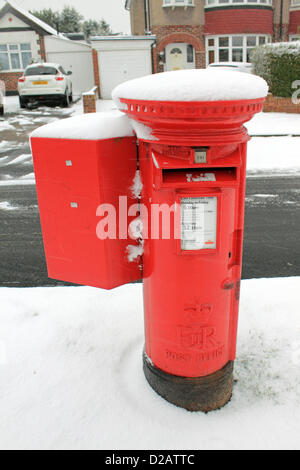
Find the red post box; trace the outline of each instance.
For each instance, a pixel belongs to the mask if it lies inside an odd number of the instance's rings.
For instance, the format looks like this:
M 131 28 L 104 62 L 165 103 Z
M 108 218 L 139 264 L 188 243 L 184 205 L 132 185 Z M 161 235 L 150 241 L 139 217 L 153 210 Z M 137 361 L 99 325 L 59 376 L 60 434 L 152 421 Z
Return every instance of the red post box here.
M 120 200 L 127 205 L 139 202 L 131 189 L 137 169 L 137 156 L 136 139 L 126 117 L 117 111 L 112 113 L 88 114 L 63 120 L 39 128 L 31 135 L 31 141 L 42 230 L 49 277 L 78 284 L 110 289 L 141 278 L 139 261 L 129 262 L 127 250 L 128 244 L 128 226 L 135 217 L 127 218 L 127 211 L 119 211 Z M 106 238 L 104 229 L 100 235 L 97 231 L 101 218 L 107 215 L 114 218 L 112 232 Z M 131 246 L 138 245 L 138 241 L 130 240 Z
M 117 130 L 120 125 L 103 113 L 101 117 L 79 118 L 81 138 L 76 135 L 77 121 L 73 118 L 32 136 L 32 144 L 42 225 L 49 275 L 54 278 L 100 287 L 111 288 L 140 278 L 140 256 L 128 257 L 129 227 L 138 205 L 143 225 L 142 240 L 130 241 L 138 256 L 143 246 L 143 266 L 145 333 L 144 370 L 146 378 L 154 390 L 171 403 L 191 411 L 210 411 L 224 406 L 231 398 L 238 318 L 242 256 L 246 170 L 247 131 L 243 124 L 261 111 L 267 91 L 267 84 L 259 77 L 233 72 L 184 71 L 157 75 L 132 81 L 118 87 L 113 94 L 123 113 L 122 132 Z M 116 208 L 116 237 L 100 240 L 96 236 L 98 204 L 110 204 Z M 138 167 L 141 177 L 141 197 L 130 189 Z M 94 119 L 101 137 L 89 136 L 89 119 Z M 133 204 L 135 211 L 124 212 L 124 207 L 120 207 L 120 194 L 127 198 L 127 208 Z M 73 130 L 67 138 L 59 127 Z M 110 126 L 116 131 L 106 135 Z M 183 97 L 179 102 L 174 97 Z M 138 136 L 133 135 L 132 126 Z
M 184 86 L 184 72 L 182 84 L 180 72 L 142 83 L 143 79 L 120 87 L 114 92 L 115 98 L 121 102 L 121 109 L 139 124 L 134 126 L 138 133 L 140 166 L 143 185 L 142 200 L 145 227 L 143 265 L 145 329 L 144 373 L 151 387 L 168 401 L 192 411 L 210 411 L 224 406 L 232 398 L 233 368 L 235 358 L 242 262 L 246 169 L 247 131 L 243 124 L 262 110 L 264 90 L 259 98 L 209 101 L 162 101 L 163 94 L 169 96 L 168 86 L 180 94 L 180 84 Z M 198 85 L 210 88 L 209 79 L 218 80 L 226 86 L 226 78 L 234 80 L 243 87 L 244 74 L 235 77 L 226 73 L 221 76 L 208 74 L 206 82 Z M 153 101 L 141 98 L 153 94 Z M 258 76 L 245 79 L 257 81 Z M 179 84 L 174 86 L 177 76 Z

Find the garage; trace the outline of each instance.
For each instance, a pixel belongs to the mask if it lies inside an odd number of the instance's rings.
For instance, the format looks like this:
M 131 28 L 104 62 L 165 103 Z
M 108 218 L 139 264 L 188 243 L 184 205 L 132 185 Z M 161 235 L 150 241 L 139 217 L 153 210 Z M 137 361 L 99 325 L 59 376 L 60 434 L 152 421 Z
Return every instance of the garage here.
M 155 42 L 155 36 L 123 36 L 109 37 L 92 37 L 92 46 L 98 53 L 101 95 L 102 99 L 111 99 L 111 92 L 116 86 L 128 80 L 141 77 L 147 75 L 152 74 L 152 46 Z
M 72 71 L 73 95 L 76 96 L 81 96 L 81 93 L 90 90 L 94 85 L 94 74 L 92 52 L 90 45 L 70 40 L 62 37 L 46 36 L 45 39 L 47 61 L 60 64 L 67 71 Z

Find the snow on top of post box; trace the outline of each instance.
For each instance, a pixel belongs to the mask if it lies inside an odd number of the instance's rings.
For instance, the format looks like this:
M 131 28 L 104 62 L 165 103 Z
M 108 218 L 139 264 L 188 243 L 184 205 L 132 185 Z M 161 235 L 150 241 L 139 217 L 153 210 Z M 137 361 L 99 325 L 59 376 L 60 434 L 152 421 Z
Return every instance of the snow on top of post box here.
M 184 101 L 188 102 L 199 101 L 218 101 L 241 100 L 264 98 L 268 92 L 268 86 L 265 80 L 260 77 L 251 74 L 227 70 L 208 70 L 194 69 L 160 73 L 147 76 L 126 82 L 116 87 L 113 91 L 112 97 L 121 110 L 124 106 L 120 102 L 120 98 L 138 100 L 167 101 Z
M 134 136 L 134 134 L 132 126 L 127 116 L 119 111 L 109 111 L 111 112 L 93 113 L 80 115 L 65 119 L 56 121 L 47 125 L 39 127 L 30 136 L 30 138 L 50 138 L 76 140 L 103 140 L 107 139 Z

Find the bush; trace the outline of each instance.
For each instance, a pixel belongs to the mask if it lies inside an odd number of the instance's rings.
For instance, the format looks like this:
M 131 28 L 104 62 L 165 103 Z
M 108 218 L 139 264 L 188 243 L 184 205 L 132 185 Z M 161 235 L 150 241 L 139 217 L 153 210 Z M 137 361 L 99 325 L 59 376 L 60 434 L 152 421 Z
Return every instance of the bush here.
M 294 41 L 296 42 L 282 43 L 276 43 L 258 47 L 253 50 L 251 57 L 254 73 L 265 79 L 269 85 L 270 91 L 274 96 L 281 97 L 291 97 L 294 92 L 291 84 L 296 80 L 300 80 L 300 41 Z

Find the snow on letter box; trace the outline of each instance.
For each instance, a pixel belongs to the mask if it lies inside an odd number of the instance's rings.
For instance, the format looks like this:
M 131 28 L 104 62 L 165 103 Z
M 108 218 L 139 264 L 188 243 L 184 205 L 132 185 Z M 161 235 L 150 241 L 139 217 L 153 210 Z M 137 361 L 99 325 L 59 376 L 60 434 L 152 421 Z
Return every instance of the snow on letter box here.
M 31 141 L 42 230 L 49 277 L 74 283 L 109 289 L 139 279 L 141 275 L 138 262 L 129 262 L 127 250 L 128 242 L 128 223 L 126 211 L 119 212 L 120 196 L 128 205 L 138 202 L 131 190 L 137 167 L 137 153 L 136 140 L 127 117 L 117 111 L 108 113 L 89 114 L 66 119 L 38 128 L 31 136 Z M 99 234 L 97 230 L 104 216 L 112 218 L 109 228 L 110 233 Z M 130 239 L 130 244 L 134 246 L 136 241 Z

